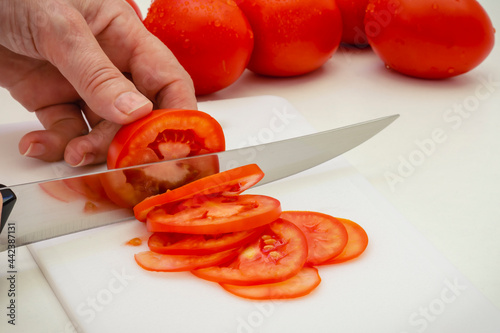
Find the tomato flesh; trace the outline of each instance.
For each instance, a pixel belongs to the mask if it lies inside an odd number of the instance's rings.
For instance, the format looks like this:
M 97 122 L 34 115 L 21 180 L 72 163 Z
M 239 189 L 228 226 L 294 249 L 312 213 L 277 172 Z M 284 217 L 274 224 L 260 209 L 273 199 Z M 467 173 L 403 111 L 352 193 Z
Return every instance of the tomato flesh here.
M 216 120 L 206 113 L 196 110 L 162 109 L 153 111 L 149 115 L 123 127 L 118 131 L 112 141 L 108 151 L 108 168 L 112 169 L 200 155 L 225 150 L 224 134 L 221 126 Z M 101 175 L 101 182 L 108 197 L 118 205 L 131 208 L 146 198 L 170 190 L 219 171 L 218 158 L 214 156 L 201 156 L 190 160 L 174 162 L 167 164 L 151 164 L 146 167 L 105 174 Z
M 198 195 L 209 195 L 219 193 L 228 196 L 239 194 L 259 182 L 264 176 L 262 170 L 255 164 L 250 164 L 244 166 L 232 169 L 219 173 L 214 174 L 192 182 L 171 191 L 168 191 L 159 195 L 149 197 L 137 204 L 134 208 L 135 217 L 140 221 L 145 221 L 148 213 L 155 207 L 171 202 L 189 198 Z
M 290 278 L 295 275 L 301 270 L 305 263 L 307 258 L 307 242 L 305 237 L 301 230 L 292 223 L 281 219 L 278 219 L 270 224 L 265 228 L 260 237 L 243 249 L 236 259 L 222 266 L 213 266 L 201 269 L 193 270 L 192 273 L 200 278 L 215 282 L 236 285 L 251 285 L 280 282 Z
M 225 290 L 237 296 L 249 299 L 261 300 L 276 299 L 286 299 L 302 297 L 310 293 L 320 284 L 321 280 L 318 271 L 315 267 L 303 267 L 295 276 L 283 281 L 274 283 L 245 286 L 232 285 L 228 284 L 220 284 Z
M 332 216 L 318 212 L 300 211 L 286 211 L 281 214 L 281 218 L 291 222 L 298 226 L 306 236 L 308 247 L 308 256 L 307 263 L 311 265 L 316 265 L 328 260 L 338 255 L 342 252 L 348 241 L 348 236 L 346 228 L 339 220 Z
M 139 266 L 146 270 L 153 271 L 172 272 L 189 271 L 194 269 L 216 265 L 223 263 L 235 256 L 239 252 L 236 250 L 229 250 L 211 254 L 196 256 L 198 255 L 175 255 L 161 254 L 150 251 L 141 252 L 135 255 L 135 259 Z
M 255 229 L 247 230 L 231 233 L 208 235 L 185 234 L 179 233 L 153 233 L 148 240 L 148 245 L 151 251 L 164 254 L 189 254 L 200 255 L 209 254 L 239 247 L 244 245 L 260 234 L 260 229 Z
M 341 263 L 358 257 L 364 252 L 368 245 L 368 237 L 366 231 L 357 223 L 347 219 L 339 218 L 338 219 L 345 227 L 347 231 L 348 237 L 348 241 L 345 247 L 341 253 L 333 258 L 320 264 L 330 264 Z
M 163 205 L 154 209 L 148 214 L 147 221 L 147 227 L 150 232 L 173 232 L 197 234 L 218 234 L 252 229 L 270 223 L 279 217 L 281 210 L 280 202 L 273 198 L 260 195 L 241 195 L 237 196 L 198 196 L 185 200 Z

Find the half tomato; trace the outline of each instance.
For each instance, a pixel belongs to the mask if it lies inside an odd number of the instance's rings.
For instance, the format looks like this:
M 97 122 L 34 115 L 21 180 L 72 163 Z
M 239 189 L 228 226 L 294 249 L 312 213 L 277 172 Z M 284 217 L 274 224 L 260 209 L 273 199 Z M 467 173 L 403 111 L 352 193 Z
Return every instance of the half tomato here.
M 109 148 L 107 161 L 108 169 L 120 168 L 211 153 L 225 150 L 225 142 L 223 130 L 219 123 L 209 115 L 203 112 L 194 110 L 168 109 L 154 110 L 149 115 L 123 127 L 117 132 Z M 202 156 L 186 161 L 180 161 L 165 165 L 150 165 L 144 168 L 126 170 L 114 173 L 103 174 L 101 181 L 108 197 L 118 205 L 130 208 L 146 198 L 183 185 L 187 183 L 219 171 L 218 160 L 216 156 Z

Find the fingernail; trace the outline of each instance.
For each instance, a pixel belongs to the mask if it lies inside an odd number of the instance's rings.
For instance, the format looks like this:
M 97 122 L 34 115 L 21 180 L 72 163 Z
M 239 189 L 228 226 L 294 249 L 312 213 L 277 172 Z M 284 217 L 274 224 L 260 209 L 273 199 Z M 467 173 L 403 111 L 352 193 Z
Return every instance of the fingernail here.
M 118 96 L 118 97 L 115 101 L 115 107 L 123 113 L 128 115 L 139 109 L 144 106 L 152 102 L 142 95 L 135 92 L 125 92 Z
M 32 142 L 26 151 L 23 155 L 29 157 L 37 157 L 43 155 L 46 151 L 46 149 L 44 145 L 40 143 Z
M 66 157 L 66 162 L 72 166 L 73 167 L 79 167 L 85 165 L 91 164 L 94 160 L 95 156 L 91 153 L 85 153 L 81 159 L 76 155 L 70 155 Z

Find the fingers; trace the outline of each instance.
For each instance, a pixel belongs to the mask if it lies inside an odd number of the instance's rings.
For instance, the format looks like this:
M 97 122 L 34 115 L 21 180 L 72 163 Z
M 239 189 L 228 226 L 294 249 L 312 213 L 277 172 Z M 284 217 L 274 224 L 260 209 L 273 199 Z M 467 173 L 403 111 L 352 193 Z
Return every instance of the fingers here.
M 96 125 L 88 135 L 76 137 L 67 144 L 64 156 L 64 160 L 69 164 L 73 166 L 80 166 L 105 162 L 107 157 L 107 151 L 112 139 L 120 127 L 118 124 L 105 120 L 103 120 Z
M 84 17 L 75 8 L 68 6 L 58 8 L 61 12 L 53 22 L 52 26 L 40 34 L 40 47 L 39 52 L 51 62 L 73 86 L 80 96 L 93 111 L 102 117 L 115 123 L 124 124 L 143 117 L 152 110 L 152 102 L 138 91 L 133 83 L 125 78 L 100 47 Z M 117 19 L 122 24 L 121 29 L 125 31 L 127 15 L 123 15 L 118 11 L 115 16 L 106 18 L 112 22 Z
M 83 118 L 79 106 L 75 104 L 60 104 L 41 109 L 35 113 L 46 130 L 43 130 L 31 132 L 22 137 L 19 143 L 19 150 L 21 154 L 29 157 L 33 157 L 49 162 L 62 160 L 67 144 L 74 138 L 88 133 L 88 127 Z
M 180 64 L 171 51 L 161 41 L 148 31 L 140 21 L 136 19 L 135 14 L 131 11 L 134 18 L 127 21 L 127 30 L 122 29 L 124 23 L 120 20 L 114 20 L 103 30 L 96 35 L 98 41 L 102 48 L 112 61 L 123 71 L 130 72 L 134 83 L 139 90 L 160 108 L 172 108 L 197 109 L 197 103 L 193 84 L 189 75 Z M 103 11 L 110 12 L 111 8 L 103 8 Z M 110 1 L 105 3 L 115 4 Z M 123 16 L 125 20 L 129 16 Z
M 88 133 L 88 126 L 83 117 L 81 110 L 81 106 L 74 104 L 60 104 L 43 109 L 36 112 L 37 116 L 46 129 L 28 133 L 21 140 L 19 144 L 19 150 L 21 154 L 50 162 L 57 161 L 64 159 L 67 163 L 73 166 L 79 166 L 104 162 L 106 160 L 107 150 L 112 139 L 120 127 L 120 125 L 100 118 L 94 114 L 85 105 L 84 108 L 88 114 L 87 118 L 92 128 L 92 132 Z

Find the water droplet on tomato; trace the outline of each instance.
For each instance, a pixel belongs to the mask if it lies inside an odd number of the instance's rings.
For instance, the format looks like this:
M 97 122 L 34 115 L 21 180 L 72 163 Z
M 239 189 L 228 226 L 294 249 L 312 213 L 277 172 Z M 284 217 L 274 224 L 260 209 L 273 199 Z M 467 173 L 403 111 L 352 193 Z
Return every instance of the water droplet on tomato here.
M 447 74 L 452 74 L 456 71 L 455 70 L 453 67 L 449 67 L 451 68 L 448 68 L 447 72 L 449 73 Z
M 437 10 L 439 7 L 440 6 L 436 3 L 433 3 L 432 5 L 432 9 Z
M 216 27 L 220 27 L 221 26 L 221 22 L 219 20 L 215 20 L 214 22 L 214 26 Z

